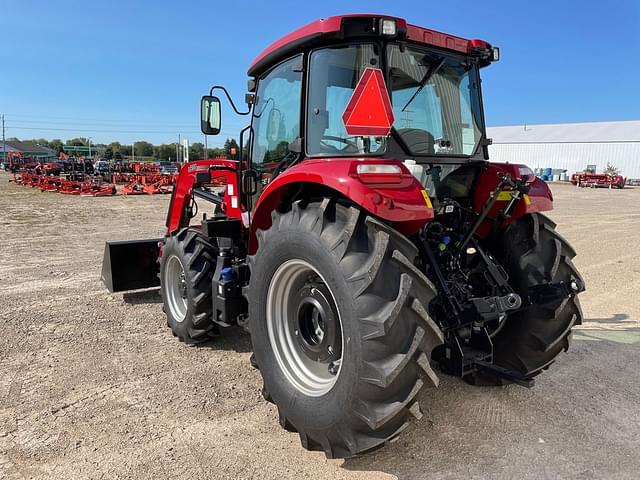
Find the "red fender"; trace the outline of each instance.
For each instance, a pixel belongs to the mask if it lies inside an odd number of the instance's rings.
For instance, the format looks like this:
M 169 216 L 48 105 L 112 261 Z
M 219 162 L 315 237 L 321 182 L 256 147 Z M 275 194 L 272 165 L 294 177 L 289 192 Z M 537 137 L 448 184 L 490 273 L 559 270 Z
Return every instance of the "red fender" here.
M 504 221 L 506 225 L 529 213 L 549 211 L 553 209 L 553 197 L 551 191 L 545 182 L 534 176 L 533 172 L 525 165 L 502 163 L 489 163 L 487 169 L 480 174 L 474 194 L 473 205 L 474 210 L 479 213 L 482 209 L 486 201 L 496 188 L 500 180 L 498 174 L 503 171 L 510 174 L 512 179 L 521 179 L 524 175 L 528 175 L 530 179 L 530 190 L 526 197 L 518 203 L 511 216 Z M 503 199 L 499 198 L 495 205 L 489 213 L 488 218 L 494 220 L 510 199 L 510 195 L 505 195 Z M 484 235 L 489 232 L 490 222 L 485 222 L 478 231 L 479 235 Z
M 238 195 L 237 162 L 230 160 L 205 160 L 190 162 L 181 169 L 175 184 L 171 199 L 167 221 L 167 233 L 170 235 L 189 225 L 189 219 L 186 214 L 186 207 L 191 203 L 193 186 L 196 182 L 196 174 L 210 174 L 210 179 L 207 183 L 226 185 L 224 192 L 223 205 L 224 212 L 228 218 L 241 218 L 243 208 L 240 204 Z M 211 170 L 211 167 L 229 167 L 234 170 Z
M 268 185 L 261 195 L 251 215 L 252 219 L 249 244 L 249 253 L 254 254 L 257 249 L 257 241 L 255 235 L 257 229 L 268 229 L 271 225 L 271 213 L 279 204 L 287 188 L 297 184 L 315 184 L 322 185 L 349 199 L 373 215 L 386 221 L 403 234 L 408 236 L 413 234 L 425 223 L 434 218 L 434 212 L 429 199 L 422 186 L 400 161 L 369 159 L 328 158 L 306 160 L 286 170 Z M 397 176 L 396 183 L 364 183 L 357 173 L 357 166 L 364 164 L 390 164 L 399 165 L 402 173 Z

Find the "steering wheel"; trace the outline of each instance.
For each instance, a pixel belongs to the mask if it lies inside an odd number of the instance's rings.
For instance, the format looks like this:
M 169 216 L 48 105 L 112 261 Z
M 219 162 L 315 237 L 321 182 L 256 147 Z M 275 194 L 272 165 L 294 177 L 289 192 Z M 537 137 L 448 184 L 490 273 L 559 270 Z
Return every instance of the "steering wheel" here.
M 345 144 L 348 146 L 343 150 L 347 151 L 350 146 L 354 150 L 348 153 L 358 153 L 360 150 L 360 148 L 356 142 L 340 137 L 328 135 L 322 135 L 320 142 L 324 147 L 331 148 L 338 150 L 337 148 L 327 144 L 323 142 L 324 140 L 329 141 L 333 141 Z

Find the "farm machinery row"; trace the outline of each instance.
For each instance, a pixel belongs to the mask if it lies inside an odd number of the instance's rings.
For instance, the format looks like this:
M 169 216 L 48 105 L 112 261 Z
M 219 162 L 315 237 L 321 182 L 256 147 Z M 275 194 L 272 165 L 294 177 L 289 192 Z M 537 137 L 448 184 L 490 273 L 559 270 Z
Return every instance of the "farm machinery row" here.
M 105 171 L 99 167 L 100 162 L 96 162 L 95 170 L 92 164 L 89 174 L 84 159 L 76 161 L 67 157 L 59 162 L 51 162 L 45 163 L 34 161 L 13 162 L 12 167 L 15 184 L 30 186 L 45 191 L 88 196 L 107 196 L 116 195 L 118 191 L 117 185 L 122 185 L 120 191 L 123 195 L 162 194 L 171 193 L 174 184 L 178 173 L 162 173 L 159 166 L 155 163 L 145 162 L 118 165 Z M 67 171 L 66 164 L 74 165 L 71 169 Z
M 163 239 L 106 242 L 102 278 L 111 293 L 160 286 L 164 312 L 173 335 L 188 344 L 209 341 L 222 334 L 238 334 L 238 325 L 249 331 L 253 350 L 251 361 L 262 377 L 264 399 L 275 405 L 280 426 L 299 435 L 304 449 L 323 451 L 328 457 L 350 457 L 373 449 L 400 435 L 411 416 L 420 418 L 419 393 L 424 386 L 438 386 L 439 374 L 456 375 L 475 385 L 517 384 L 527 387 L 569 347 L 572 327 L 583 321 L 578 295 L 586 287 L 572 261 L 576 251 L 556 232 L 556 224 L 542 213 L 553 209 L 553 193 L 526 165 L 490 163 L 482 103 L 480 71 L 499 59 L 499 50 L 483 40 L 470 40 L 412 25 L 397 17 L 361 14 L 330 17 L 302 27 L 266 48 L 248 69 L 247 111 L 239 110 L 224 87 L 215 85 L 201 101 L 201 130 L 208 135 L 220 134 L 222 96 L 237 115 L 249 115 L 249 124 L 239 132 L 239 160 L 208 160 L 188 163 L 180 172 L 172 195 Z
M 109 183 L 104 183 L 101 179 L 80 175 L 67 177 L 50 175 L 45 175 L 28 172 L 23 172 L 19 174 L 14 174 L 14 181 L 16 184 L 34 187 L 40 189 L 41 191 L 56 192 L 64 194 L 88 196 L 111 196 L 116 194 L 116 186 Z

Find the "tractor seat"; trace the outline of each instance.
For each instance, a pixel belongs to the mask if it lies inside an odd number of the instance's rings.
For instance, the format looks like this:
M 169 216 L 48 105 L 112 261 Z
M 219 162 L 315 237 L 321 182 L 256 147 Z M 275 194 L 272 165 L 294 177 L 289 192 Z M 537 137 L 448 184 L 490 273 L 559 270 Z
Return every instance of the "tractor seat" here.
M 404 128 L 397 131 L 411 151 L 416 154 L 435 154 L 434 144 L 435 142 L 433 135 L 429 132 L 421 129 L 411 128 Z

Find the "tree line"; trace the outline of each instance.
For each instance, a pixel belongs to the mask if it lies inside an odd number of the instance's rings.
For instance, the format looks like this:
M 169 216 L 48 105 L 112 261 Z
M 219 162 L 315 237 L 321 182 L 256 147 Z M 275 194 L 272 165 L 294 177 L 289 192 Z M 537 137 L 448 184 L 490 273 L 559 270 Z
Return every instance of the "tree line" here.
M 176 161 L 178 153 L 177 143 L 155 145 L 146 141 L 138 141 L 132 144 L 123 144 L 116 141 L 108 144 L 98 143 L 91 143 L 91 148 L 95 149 L 93 155 L 108 160 L 116 160 L 134 157 L 159 160 Z M 56 156 L 63 152 L 65 146 L 89 146 L 89 139 L 84 137 L 69 139 L 64 142 L 60 139 L 49 140 L 42 138 L 27 140 L 41 146 L 50 148 L 56 152 Z M 207 158 L 212 158 L 223 156 L 230 158 L 237 158 L 238 145 L 235 139 L 228 138 L 222 148 L 212 147 L 207 148 Z M 204 144 L 200 142 L 195 142 L 189 146 L 189 160 L 198 160 L 206 158 Z M 182 156 L 182 146 L 180 146 L 180 156 Z

